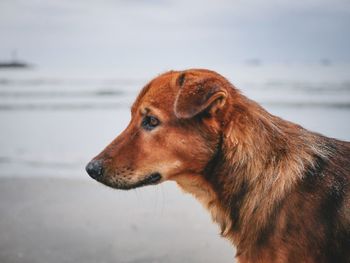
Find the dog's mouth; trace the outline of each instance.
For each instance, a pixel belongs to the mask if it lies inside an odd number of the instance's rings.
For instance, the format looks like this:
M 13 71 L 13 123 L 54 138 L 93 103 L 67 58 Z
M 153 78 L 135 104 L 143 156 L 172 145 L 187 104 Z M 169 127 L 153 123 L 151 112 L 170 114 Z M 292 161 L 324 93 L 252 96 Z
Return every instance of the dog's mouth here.
M 160 182 L 162 177 L 160 173 L 156 172 L 148 175 L 143 179 L 137 182 L 129 184 L 127 183 L 120 183 L 116 185 L 114 184 L 112 185 L 107 182 L 102 182 L 105 184 L 114 188 L 122 190 L 128 190 L 144 186 L 158 184 L 156 183 Z
M 162 178 L 160 173 L 156 172 L 157 173 L 153 173 L 145 177 L 145 178 L 138 182 L 134 184 L 130 185 L 130 187 L 129 189 L 140 187 L 148 185 L 152 185 L 158 183 L 161 179 Z

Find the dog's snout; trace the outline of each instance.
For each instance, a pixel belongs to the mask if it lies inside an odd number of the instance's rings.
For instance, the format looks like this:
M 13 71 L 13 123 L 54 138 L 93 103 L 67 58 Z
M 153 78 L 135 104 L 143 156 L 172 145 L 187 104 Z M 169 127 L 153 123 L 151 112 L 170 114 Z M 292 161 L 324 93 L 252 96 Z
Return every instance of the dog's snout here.
M 101 161 L 99 160 L 92 160 L 87 164 L 86 168 L 85 168 L 87 172 L 93 179 L 97 179 L 101 177 L 103 174 L 103 166 Z

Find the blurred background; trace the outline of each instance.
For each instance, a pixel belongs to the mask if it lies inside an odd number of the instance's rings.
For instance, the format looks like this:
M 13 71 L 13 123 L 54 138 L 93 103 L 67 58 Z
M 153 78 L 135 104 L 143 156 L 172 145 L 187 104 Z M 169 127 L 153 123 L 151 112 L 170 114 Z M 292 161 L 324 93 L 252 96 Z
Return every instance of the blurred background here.
M 84 165 L 125 128 L 130 118 L 129 109 L 138 92 L 150 79 L 169 69 L 207 68 L 217 71 L 226 77 L 245 94 L 260 103 L 274 114 L 298 123 L 307 128 L 331 137 L 350 141 L 350 2 L 346 0 L 307 0 L 303 1 L 269 0 L 264 1 L 250 0 L 187 1 L 183 0 L 103 0 L 99 1 L 67 0 L 0 0 L 0 241 L 0 262 L 233 262 L 235 252 L 227 240 L 220 239 L 218 227 L 211 223 L 209 214 L 190 196 L 182 194 L 172 182 L 127 192 L 112 190 L 91 180 L 84 171 Z

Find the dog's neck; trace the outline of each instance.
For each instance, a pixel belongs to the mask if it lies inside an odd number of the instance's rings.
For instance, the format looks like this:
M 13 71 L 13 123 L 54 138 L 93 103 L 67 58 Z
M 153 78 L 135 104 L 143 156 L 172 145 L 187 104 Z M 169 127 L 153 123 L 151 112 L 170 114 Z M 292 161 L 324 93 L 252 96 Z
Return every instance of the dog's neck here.
M 225 130 L 219 150 L 202 176 L 193 175 L 193 180 L 178 180 L 178 184 L 186 191 L 191 193 L 211 212 L 212 218 L 221 226 L 221 234 L 230 240 L 237 247 L 238 253 L 244 253 L 252 246 L 258 242 L 263 242 L 268 230 L 268 225 L 273 224 L 272 220 L 276 217 L 283 201 L 297 183 L 302 179 L 305 169 L 313 165 L 315 155 L 326 155 L 317 145 L 316 136 L 297 125 L 283 120 L 268 113 L 257 104 L 241 96 L 236 105 L 230 105 L 231 109 L 225 118 Z

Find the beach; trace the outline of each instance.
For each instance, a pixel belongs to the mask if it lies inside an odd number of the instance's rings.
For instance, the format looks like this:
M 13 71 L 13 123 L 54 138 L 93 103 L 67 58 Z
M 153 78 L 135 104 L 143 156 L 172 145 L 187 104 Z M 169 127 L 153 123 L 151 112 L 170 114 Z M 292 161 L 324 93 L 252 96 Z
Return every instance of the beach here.
M 235 250 L 228 241 L 220 237 L 218 226 L 212 223 L 209 213 L 191 196 L 180 191 L 175 183 L 167 182 L 157 186 L 149 186 L 139 189 L 127 191 L 114 190 L 100 184 L 89 178 L 84 169 L 88 161 L 96 155 L 126 127 L 130 119 L 130 107 L 138 92 L 154 74 L 135 75 L 101 71 L 90 74 L 83 72 L 76 74 L 59 71 L 47 72 L 36 70 L 27 72 L 0 72 L 0 229 L 0 263 L 81 262 L 233 262 Z M 228 77 L 243 93 L 260 103 L 273 114 L 300 124 L 306 128 L 328 136 L 350 141 L 350 92 L 349 65 L 329 66 L 311 65 L 285 66 L 235 67 L 216 70 Z
M 138 191 L 121 192 L 110 189 L 94 182 L 68 179 L 46 178 L 1 178 L 0 183 L 0 209 L 1 213 L 0 224 L 0 254 L 1 262 L 24 262 L 28 263 L 61 262 L 162 262 L 229 262 L 233 257 L 233 250 L 225 240 L 219 238 L 217 226 L 211 224 L 209 217 L 198 204 L 188 196 L 183 195 L 172 185 L 166 186 L 163 190 L 150 188 Z M 168 198 L 165 194 L 171 194 L 174 198 Z

